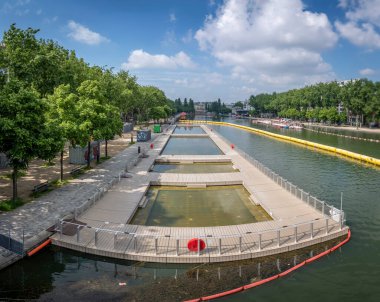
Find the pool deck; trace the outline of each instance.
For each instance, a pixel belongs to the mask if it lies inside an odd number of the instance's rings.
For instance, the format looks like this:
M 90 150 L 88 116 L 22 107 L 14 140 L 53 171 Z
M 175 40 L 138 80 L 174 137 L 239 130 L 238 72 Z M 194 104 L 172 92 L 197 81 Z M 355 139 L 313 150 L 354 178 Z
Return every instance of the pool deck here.
M 286 252 L 327 241 L 347 234 L 348 226 L 341 227 L 337 221 L 319 211 L 287 190 L 282 185 L 262 172 L 238 151 L 234 149 L 219 135 L 206 126 L 201 126 L 206 133 L 222 151 L 225 155 L 160 155 L 171 135 L 160 135 L 155 141 L 154 146 L 140 162 L 129 170 L 131 178 L 123 178 L 106 192 L 101 199 L 76 218 L 87 226 L 75 226 L 78 230 L 73 234 L 67 234 L 63 230 L 67 223 L 57 227 L 58 232 L 51 237 L 56 245 L 88 253 L 116 258 L 142 261 L 172 263 L 193 263 L 218 262 L 254 258 Z M 144 206 L 145 194 L 150 185 L 160 185 L 193 187 L 202 187 L 214 185 L 235 185 L 242 184 L 248 190 L 252 202 L 259 204 L 270 214 L 274 220 L 248 224 L 224 226 L 191 228 L 187 227 L 155 227 L 128 224 L 138 208 Z M 186 174 L 148 172 L 155 161 L 164 162 L 223 162 L 230 161 L 240 171 L 228 173 Z M 203 238 L 207 247 L 201 252 L 190 252 L 186 246 L 190 238 Z

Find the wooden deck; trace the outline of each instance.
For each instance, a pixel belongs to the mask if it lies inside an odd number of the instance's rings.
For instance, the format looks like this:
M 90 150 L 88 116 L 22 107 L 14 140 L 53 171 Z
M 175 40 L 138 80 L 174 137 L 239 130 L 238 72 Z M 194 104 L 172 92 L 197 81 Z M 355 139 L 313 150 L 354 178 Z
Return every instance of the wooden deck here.
M 270 178 L 259 169 L 248 159 L 234 149 L 217 134 L 205 126 L 201 126 L 207 134 L 226 155 L 160 155 L 170 136 L 166 134 L 161 135 L 154 143 L 154 148 L 146 152 L 150 157 L 144 158 L 130 171 L 132 178 L 124 178 L 107 192 L 102 198 L 77 219 L 87 224 L 87 227 L 78 227 L 77 235 L 71 236 L 58 233 L 52 237 L 54 244 L 83 252 L 117 258 L 142 261 L 172 263 L 196 263 L 228 261 L 252 258 L 275 254 L 298 249 L 345 235 L 348 231 L 347 227 L 341 227 L 339 222 L 322 213 L 309 203 L 305 202 L 305 196 L 298 197 L 286 190 L 279 179 Z M 207 185 L 233 185 L 242 183 L 248 191 L 254 203 L 259 204 L 270 214 L 274 220 L 256 223 L 226 226 L 189 228 L 183 227 L 159 227 L 130 225 L 129 223 L 144 198 L 146 192 L 150 185 L 186 186 Z M 164 162 L 231 162 L 240 171 L 228 173 L 184 174 L 148 172 L 155 161 Z M 190 238 L 199 238 L 205 241 L 207 247 L 201 252 L 190 252 L 186 246 Z

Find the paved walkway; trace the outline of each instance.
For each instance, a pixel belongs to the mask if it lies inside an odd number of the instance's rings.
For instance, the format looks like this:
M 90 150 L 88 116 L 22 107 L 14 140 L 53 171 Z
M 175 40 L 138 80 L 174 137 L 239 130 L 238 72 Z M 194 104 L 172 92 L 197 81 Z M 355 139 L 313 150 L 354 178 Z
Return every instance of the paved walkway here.
M 65 217 L 73 217 L 74 211 L 95 194 L 104 188 L 122 172 L 127 168 L 131 168 L 138 158 L 138 146 L 143 150 L 148 150 L 152 141 L 144 143 L 137 143 L 127 148 L 114 157 L 97 166 L 93 169 L 82 175 L 63 187 L 54 190 L 25 205 L 10 212 L 5 212 L 0 214 L 0 234 L 7 236 L 11 229 L 11 237 L 19 242 L 23 242 L 23 233 L 24 231 L 25 250 L 28 250 L 42 241 L 49 237 L 53 233 L 45 231 L 55 225 L 57 221 Z M 0 251 L 0 268 L 18 259 L 17 255 L 2 249 Z M 153 139 L 160 137 L 156 135 Z
M 56 234 L 52 237 L 55 244 L 88 253 L 133 260 L 160 262 L 213 262 L 252 258 L 289 251 L 318 243 L 347 234 L 347 228 L 341 230 L 339 224 L 300 199 L 261 171 L 234 149 L 217 134 L 202 126 L 208 135 L 224 153 L 224 155 L 193 156 L 159 155 L 170 136 L 161 136 L 156 142 L 153 150 L 148 151 L 149 156 L 131 170 L 132 178 L 123 179 L 105 194 L 103 198 L 77 219 L 87 224 L 86 228 L 79 227 L 76 234 Z M 150 184 L 192 186 L 243 184 L 250 193 L 252 201 L 259 204 L 272 216 L 273 220 L 256 223 L 216 227 L 199 227 L 195 228 L 177 227 L 157 227 L 128 224 L 138 207 L 144 204 L 144 196 Z M 159 173 L 148 172 L 156 157 L 161 162 L 175 162 L 223 161 L 230 160 L 241 172 L 225 173 L 191 174 Z M 188 250 L 187 243 L 193 237 L 202 238 L 206 243 L 207 248 L 198 254 Z

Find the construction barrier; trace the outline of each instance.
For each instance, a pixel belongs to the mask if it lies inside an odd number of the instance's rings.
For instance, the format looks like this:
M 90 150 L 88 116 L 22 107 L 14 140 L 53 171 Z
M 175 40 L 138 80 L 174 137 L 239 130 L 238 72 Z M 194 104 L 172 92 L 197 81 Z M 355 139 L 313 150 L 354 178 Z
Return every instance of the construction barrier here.
M 278 139 L 292 142 L 310 147 L 319 149 L 337 154 L 357 160 L 375 165 L 380 167 L 380 159 L 360 154 L 346 150 L 329 146 L 300 139 L 288 136 L 278 134 L 267 131 L 262 130 L 236 124 L 224 122 L 200 121 L 195 120 L 193 121 L 189 120 L 181 121 L 181 123 L 211 124 L 216 125 L 229 126 L 241 129 L 247 131 L 264 135 Z
M 349 228 L 347 235 L 347 238 L 332 248 L 321 253 L 308 259 L 293 267 L 281 273 L 271 277 L 258 281 L 230 290 L 216 294 L 185 301 L 183 302 L 193 302 L 206 301 L 223 297 L 229 295 L 233 294 L 255 287 L 262 285 L 274 280 L 285 276 L 303 266 L 314 261 L 323 257 L 336 250 L 345 244 L 349 241 L 351 237 L 351 232 Z

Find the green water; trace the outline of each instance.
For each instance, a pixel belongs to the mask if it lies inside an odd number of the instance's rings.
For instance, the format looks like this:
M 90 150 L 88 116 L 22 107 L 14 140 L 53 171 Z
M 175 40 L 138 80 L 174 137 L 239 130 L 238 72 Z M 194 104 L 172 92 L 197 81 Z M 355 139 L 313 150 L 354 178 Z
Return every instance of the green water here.
M 259 124 L 253 124 L 249 122 L 249 120 L 224 119 L 224 121 L 235 123 L 252 127 L 253 128 L 264 130 L 271 132 L 289 136 L 323 144 L 336 147 L 358 153 L 374 157 L 380 159 L 380 143 L 373 142 L 367 141 L 362 141 L 350 138 L 348 138 L 316 132 L 305 129 L 298 130 L 288 129 L 281 129 L 270 126 L 263 125 Z M 366 137 L 366 133 L 361 133 L 361 136 Z
M 164 155 L 218 155 L 223 154 L 222 152 L 210 138 L 206 137 L 187 138 L 179 137 L 171 137 L 165 147 L 161 154 Z
M 233 168 L 232 163 L 196 163 L 190 164 L 168 163 L 155 163 L 151 171 L 161 173 L 221 173 L 238 172 L 238 170 Z
M 204 130 L 201 127 L 197 126 L 176 126 L 176 127 L 173 133 L 176 134 L 205 134 Z
M 341 301 L 378 302 L 380 295 L 380 169 L 315 151 L 299 146 L 257 135 L 229 127 L 213 127 L 239 148 L 252 155 L 274 171 L 310 193 L 339 207 L 340 203 L 340 192 L 344 193 L 343 204 L 352 233 L 352 240 L 341 249 L 313 263 L 303 267 L 287 277 L 273 281 L 274 282 L 216 301 L 270 301 L 319 302 Z M 48 249 L 32 257 L 27 258 L 0 272 L 0 299 L 10 298 L 19 299 L 33 298 L 48 301 L 176 301 L 198 297 L 202 294 L 213 293 L 243 285 L 255 280 L 259 268 L 256 260 L 241 266 L 242 274 L 238 275 L 241 262 L 221 264 L 212 267 L 200 265 L 189 266 L 139 263 L 96 257 L 67 250 Z M 284 260 L 281 264 L 281 270 L 291 266 L 293 262 Z M 274 260 L 271 260 L 271 272 L 279 272 Z M 136 298 L 134 291 L 147 294 Z M 127 282 L 127 286 L 119 286 L 119 282 Z M 199 268 L 199 279 L 195 272 Z M 268 276 L 262 273 L 261 277 Z M 261 267 L 263 273 L 264 263 Z
M 192 189 L 177 187 L 151 187 L 147 195 L 148 202 L 146 207 L 138 210 L 130 224 L 154 226 L 185 227 L 199 227 L 218 226 L 242 224 L 271 220 L 270 216 L 260 207 L 253 204 L 249 199 L 249 195 L 243 186 L 213 186 L 202 189 Z

